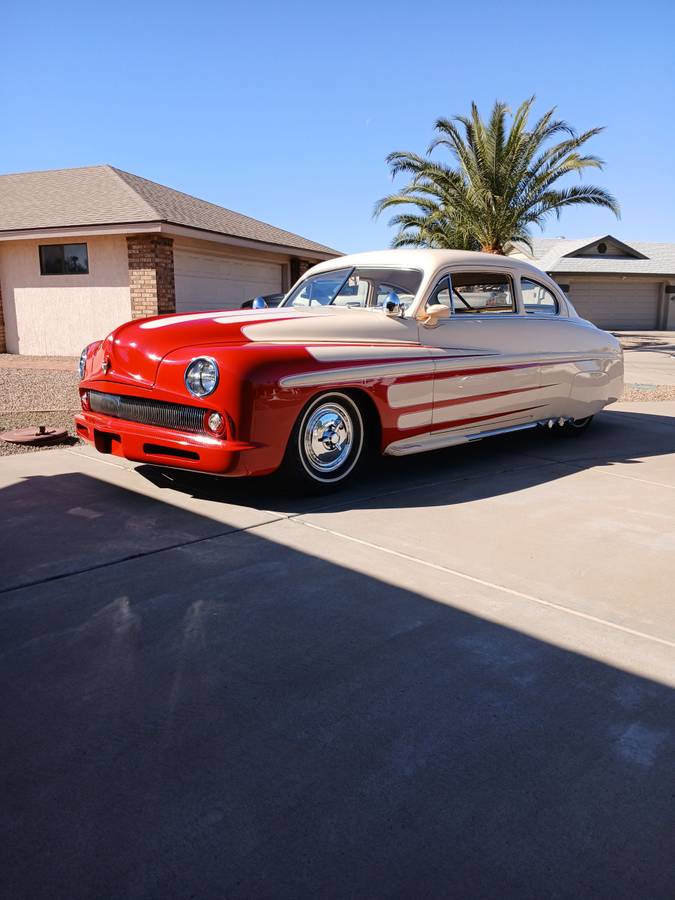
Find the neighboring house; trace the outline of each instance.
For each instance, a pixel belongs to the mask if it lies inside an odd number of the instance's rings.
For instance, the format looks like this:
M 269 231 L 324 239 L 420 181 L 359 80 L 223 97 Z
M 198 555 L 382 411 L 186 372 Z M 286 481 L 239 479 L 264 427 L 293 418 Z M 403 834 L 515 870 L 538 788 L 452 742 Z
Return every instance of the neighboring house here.
M 26 354 L 75 355 L 89 342 L 104 337 L 112 328 L 132 318 L 184 311 L 237 308 L 249 297 L 286 291 L 310 265 L 340 255 L 337 250 L 104 164 L 100 166 L 0 176 L 0 351 Z
M 602 328 L 619 330 L 634 329 L 642 330 L 675 329 L 675 244 L 644 242 L 622 242 L 610 235 L 592 239 L 532 239 L 532 249 L 520 243 L 512 246 L 508 254 L 532 263 L 553 277 L 566 293 L 579 314 Z

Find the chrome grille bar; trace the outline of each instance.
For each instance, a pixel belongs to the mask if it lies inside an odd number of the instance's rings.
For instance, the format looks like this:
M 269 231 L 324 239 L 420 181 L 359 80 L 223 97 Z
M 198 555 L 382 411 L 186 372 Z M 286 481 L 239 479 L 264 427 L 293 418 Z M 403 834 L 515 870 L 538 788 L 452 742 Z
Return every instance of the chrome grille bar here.
M 185 431 L 200 432 L 204 430 L 204 418 L 205 410 L 197 407 L 94 391 L 89 391 L 90 410 L 110 416 L 139 423 Z

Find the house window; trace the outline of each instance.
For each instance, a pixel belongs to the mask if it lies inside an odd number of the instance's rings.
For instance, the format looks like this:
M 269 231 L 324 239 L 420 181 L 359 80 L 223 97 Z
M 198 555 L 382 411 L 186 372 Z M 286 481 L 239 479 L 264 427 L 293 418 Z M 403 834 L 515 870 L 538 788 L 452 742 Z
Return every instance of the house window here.
M 89 274 L 87 244 L 52 244 L 39 246 L 40 268 L 41 275 L 66 275 Z

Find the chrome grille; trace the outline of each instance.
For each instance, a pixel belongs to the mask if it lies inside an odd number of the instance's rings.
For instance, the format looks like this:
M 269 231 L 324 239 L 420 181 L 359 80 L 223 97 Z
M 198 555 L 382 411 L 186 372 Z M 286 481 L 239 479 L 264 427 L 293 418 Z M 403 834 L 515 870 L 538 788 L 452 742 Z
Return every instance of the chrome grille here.
M 204 418 L 205 410 L 197 407 L 93 391 L 89 391 L 90 410 L 110 416 L 139 423 L 185 431 L 200 432 L 204 430 Z

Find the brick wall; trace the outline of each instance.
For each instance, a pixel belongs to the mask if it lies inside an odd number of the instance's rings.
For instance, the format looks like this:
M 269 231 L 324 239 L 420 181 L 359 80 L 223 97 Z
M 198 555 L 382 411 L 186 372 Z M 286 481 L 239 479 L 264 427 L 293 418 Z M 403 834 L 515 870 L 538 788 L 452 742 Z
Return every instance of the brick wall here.
M 173 246 L 173 239 L 158 235 L 142 234 L 127 236 L 129 277 L 132 318 L 141 318 L 161 314 L 176 312 Z
M 307 262 L 296 257 L 290 259 L 290 283 L 289 287 L 293 286 L 305 272 L 316 263 Z
M 0 288 L 0 353 L 4 353 L 7 352 L 6 339 L 5 323 L 4 318 L 4 314 L 2 302 L 2 294 Z

